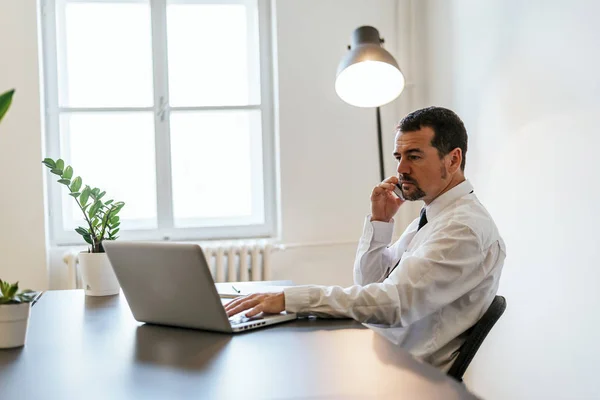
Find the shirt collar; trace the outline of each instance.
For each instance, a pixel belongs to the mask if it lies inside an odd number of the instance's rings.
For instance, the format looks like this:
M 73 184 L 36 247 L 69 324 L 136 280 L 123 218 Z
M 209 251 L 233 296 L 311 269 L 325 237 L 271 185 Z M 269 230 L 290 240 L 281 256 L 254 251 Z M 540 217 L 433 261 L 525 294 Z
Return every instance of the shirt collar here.
M 473 188 L 472 184 L 467 180 L 465 180 L 448 191 L 438 197 L 427 206 L 425 208 L 428 221 L 430 221 L 449 205 L 453 203 L 460 198 L 472 192 Z

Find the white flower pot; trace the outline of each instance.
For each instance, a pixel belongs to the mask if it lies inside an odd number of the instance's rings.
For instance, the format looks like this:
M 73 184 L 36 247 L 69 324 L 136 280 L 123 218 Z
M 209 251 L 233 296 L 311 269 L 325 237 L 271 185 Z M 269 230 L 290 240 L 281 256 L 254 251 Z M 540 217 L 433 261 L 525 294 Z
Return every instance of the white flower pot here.
M 119 294 L 120 288 L 119 284 L 113 269 L 106 253 L 91 253 L 83 252 L 79 254 L 79 264 L 83 287 L 87 296 L 106 296 Z
M 0 305 L 0 349 L 12 348 L 24 346 L 26 339 L 27 329 L 30 312 L 30 303 L 22 303 L 18 304 L 10 304 Z

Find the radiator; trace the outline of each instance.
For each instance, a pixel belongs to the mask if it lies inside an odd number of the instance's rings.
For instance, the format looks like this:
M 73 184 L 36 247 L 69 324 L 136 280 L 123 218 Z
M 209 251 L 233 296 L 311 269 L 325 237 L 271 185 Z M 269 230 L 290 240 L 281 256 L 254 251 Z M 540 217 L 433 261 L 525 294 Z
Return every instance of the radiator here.
M 271 256 L 274 250 L 278 249 L 278 246 L 262 243 L 246 245 L 248 244 L 201 245 L 215 282 L 238 281 L 250 281 L 271 280 Z
M 283 247 L 264 242 L 206 242 L 200 243 L 212 275 L 215 282 L 254 281 L 271 280 L 271 254 L 277 250 L 283 249 Z M 78 251 L 73 250 L 64 253 L 63 260 L 67 267 L 68 289 L 82 288 L 80 273 L 77 267 L 78 257 Z

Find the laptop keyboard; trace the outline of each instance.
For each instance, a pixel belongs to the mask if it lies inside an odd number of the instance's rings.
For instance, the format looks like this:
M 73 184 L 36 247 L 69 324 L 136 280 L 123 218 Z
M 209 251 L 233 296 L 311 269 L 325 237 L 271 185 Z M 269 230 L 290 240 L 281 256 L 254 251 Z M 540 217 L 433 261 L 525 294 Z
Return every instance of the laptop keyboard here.
M 251 321 L 263 319 L 262 315 L 261 317 L 257 316 L 249 318 L 247 317 L 242 313 L 241 313 L 229 318 L 231 325 L 237 325 Z

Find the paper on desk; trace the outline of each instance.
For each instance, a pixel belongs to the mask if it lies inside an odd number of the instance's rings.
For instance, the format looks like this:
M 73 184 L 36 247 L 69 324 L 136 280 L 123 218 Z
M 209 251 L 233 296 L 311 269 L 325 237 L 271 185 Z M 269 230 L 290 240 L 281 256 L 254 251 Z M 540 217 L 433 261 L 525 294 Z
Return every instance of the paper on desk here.
M 234 298 L 255 293 L 275 293 L 283 291 L 283 289 L 290 287 L 288 286 L 259 285 L 259 283 L 245 282 L 237 282 L 233 283 L 214 283 L 221 298 Z M 238 293 L 235 289 L 239 290 Z

